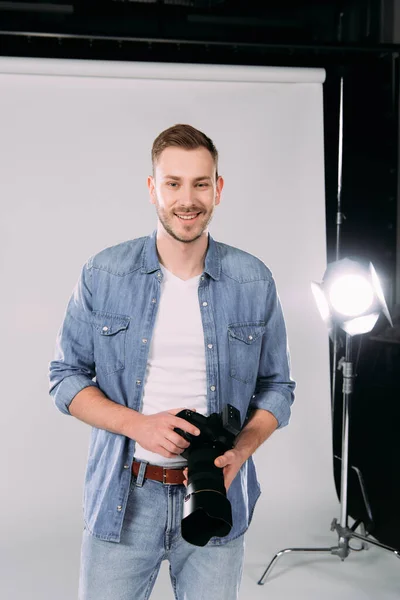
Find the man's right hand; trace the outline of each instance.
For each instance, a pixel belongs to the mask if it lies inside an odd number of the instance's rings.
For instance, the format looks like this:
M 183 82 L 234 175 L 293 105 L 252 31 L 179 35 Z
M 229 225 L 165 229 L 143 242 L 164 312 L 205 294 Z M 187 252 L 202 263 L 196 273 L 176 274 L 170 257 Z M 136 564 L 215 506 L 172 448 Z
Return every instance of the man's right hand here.
M 135 427 L 135 437 L 131 436 L 145 449 L 163 456 L 167 458 L 173 458 L 181 454 L 190 444 L 186 439 L 174 431 L 174 428 L 179 428 L 186 432 L 195 435 L 199 430 L 193 425 L 186 420 L 176 416 L 175 415 L 186 408 L 177 408 L 149 415 L 138 413 L 140 417 Z M 194 408 L 189 410 L 195 411 Z

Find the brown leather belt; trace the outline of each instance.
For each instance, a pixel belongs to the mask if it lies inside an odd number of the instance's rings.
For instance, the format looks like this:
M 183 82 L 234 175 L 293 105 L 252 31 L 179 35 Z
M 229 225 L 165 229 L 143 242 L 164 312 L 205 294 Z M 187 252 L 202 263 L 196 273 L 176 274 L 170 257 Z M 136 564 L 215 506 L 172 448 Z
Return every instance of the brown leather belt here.
M 165 484 L 183 484 L 183 480 L 185 479 L 183 472 L 184 467 L 174 468 L 165 468 L 165 467 L 147 464 L 144 476 L 144 478 L 149 478 L 154 480 L 159 481 Z M 134 475 L 138 476 L 140 465 L 140 461 L 134 460 L 132 464 L 132 470 Z

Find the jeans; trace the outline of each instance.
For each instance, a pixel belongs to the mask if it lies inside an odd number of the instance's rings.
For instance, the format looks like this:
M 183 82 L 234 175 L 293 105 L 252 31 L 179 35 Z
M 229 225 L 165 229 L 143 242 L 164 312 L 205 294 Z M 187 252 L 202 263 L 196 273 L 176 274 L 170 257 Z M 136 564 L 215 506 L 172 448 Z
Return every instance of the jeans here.
M 143 462 L 137 478 L 132 474 L 128 502 L 119 543 L 100 540 L 91 535 L 85 527 L 83 532 L 79 586 L 79 600 L 148 600 L 163 560 L 168 560 L 170 577 L 176 600 L 237 600 L 242 576 L 245 544 L 244 534 L 225 544 L 215 545 L 210 542 L 202 548 L 185 542 L 181 535 L 182 504 L 187 491 L 184 485 L 169 485 L 153 480 L 143 478 L 145 463 Z

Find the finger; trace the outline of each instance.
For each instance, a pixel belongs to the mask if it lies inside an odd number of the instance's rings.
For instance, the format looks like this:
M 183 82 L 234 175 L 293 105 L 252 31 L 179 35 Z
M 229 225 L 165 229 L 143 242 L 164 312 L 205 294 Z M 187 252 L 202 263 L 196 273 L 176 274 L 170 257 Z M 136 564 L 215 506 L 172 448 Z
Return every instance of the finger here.
M 195 435 L 200 435 L 200 430 L 196 427 L 184 419 L 177 416 L 172 423 L 174 427 L 182 429 L 186 432 Z M 170 409 L 166 411 L 166 412 L 175 416 L 178 413 L 182 410 L 187 410 L 184 408 L 173 408 L 175 409 Z
M 228 462 L 226 457 L 224 456 L 220 456 L 216 458 L 214 462 L 216 466 L 221 467 L 226 466 L 226 465 Z
M 172 431 L 168 431 L 165 437 L 178 448 L 181 449 L 185 449 L 190 446 L 190 442 L 188 441 L 183 437 L 177 433 L 171 430 Z
M 175 408 L 169 409 L 165 412 L 167 412 L 171 414 L 175 415 L 181 411 L 184 410 L 190 410 L 194 412 L 196 412 L 196 408 L 185 409 L 187 408 L 185 407 L 181 407 L 179 408 Z
M 200 434 L 200 430 L 195 426 L 190 423 L 184 419 L 179 417 L 175 417 L 173 422 L 173 426 L 177 428 L 181 429 L 190 434 L 194 435 L 198 435 Z
M 170 441 L 166 436 L 160 445 L 161 445 L 161 449 L 162 448 L 171 453 L 174 455 L 178 455 L 179 456 L 183 450 L 183 449 L 179 447 L 174 443 Z

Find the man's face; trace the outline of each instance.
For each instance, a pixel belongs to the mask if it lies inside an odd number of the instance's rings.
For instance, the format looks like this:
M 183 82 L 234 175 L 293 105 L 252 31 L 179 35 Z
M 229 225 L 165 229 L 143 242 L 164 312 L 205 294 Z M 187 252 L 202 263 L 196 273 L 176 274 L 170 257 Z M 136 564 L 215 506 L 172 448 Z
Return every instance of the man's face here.
M 149 176 L 147 182 L 150 194 L 150 202 L 155 205 L 159 221 L 169 235 L 178 241 L 188 243 L 195 241 L 203 234 L 212 218 L 215 206 L 220 203 L 220 195 L 223 185 L 222 176 L 215 182 L 215 166 L 211 153 L 204 147 L 193 150 L 187 150 L 176 147 L 168 147 L 161 154 L 155 169 L 155 178 Z M 199 214 L 193 219 L 182 219 L 176 215 L 191 216 Z

